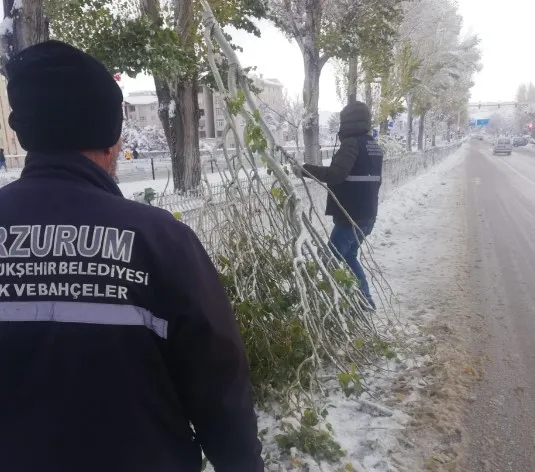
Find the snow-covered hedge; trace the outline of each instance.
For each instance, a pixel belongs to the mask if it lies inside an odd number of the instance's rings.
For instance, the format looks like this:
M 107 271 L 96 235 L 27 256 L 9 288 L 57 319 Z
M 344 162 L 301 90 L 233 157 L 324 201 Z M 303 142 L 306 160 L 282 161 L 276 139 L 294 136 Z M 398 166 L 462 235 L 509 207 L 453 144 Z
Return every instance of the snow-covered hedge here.
M 123 143 L 123 150 L 133 150 L 134 148 L 141 152 L 146 151 L 163 151 L 168 150 L 166 138 L 163 129 L 153 126 L 142 127 L 130 120 L 124 122 L 122 135 Z

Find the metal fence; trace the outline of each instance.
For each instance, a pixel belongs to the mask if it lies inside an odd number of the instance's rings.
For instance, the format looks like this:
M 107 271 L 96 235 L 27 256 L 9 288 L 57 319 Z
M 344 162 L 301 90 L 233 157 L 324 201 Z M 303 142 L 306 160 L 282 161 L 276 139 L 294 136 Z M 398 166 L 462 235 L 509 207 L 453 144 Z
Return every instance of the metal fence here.
M 236 183 L 227 182 L 204 183 L 201 190 L 195 194 L 183 195 L 171 193 L 156 196 L 153 204 L 172 212 L 180 212 L 182 221 L 190 226 L 210 251 L 216 251 L 217 237 L 214 232 L 221 223 L 216 216 L 218 207 L 222 210 L 232 203 L 236 211 L 251 212 L 251 208 L 258 209 L 269 207 L 273 199 L 270 190 L 276 181 L 274 177 L 267 175 L 263 175 L 252 183 L 249 179 L 245 178 Z M 385 159 L 383 167 L 383 176 L 380 197 L 381 201 L 390 193 L 404 183 L 431 167 L 437 164 L 461 146 L 460 142 L 448 146 L 433 148 L 422 153 L 409 153 L 399 158 Z M 294 178 L 294 182 L 301 197 L 308 207 L 312 202 L 320 214 L 324 212 L 327 193 L 322 186 L 311 182 L 307 184 L 308 192 L 301 180 Z M 236 198 L 234 192 L 232 200 L 228 197 L 233 185 L 241 187 L 246 195 L 244 199 Z M 261 185 L 265 190 L 252 196 L 246 190 L 249 185 Z M 263 201 L 251 201 L 259 198 Z M 314 201 L 309 203 L 309 197 Z
M 133 160 L 122 160 L 118 162 L 118 175 L 120 182 L 129 182 L 147 180 L 165 179 L 172 174 L 172 164 L 169 152 L 163 151 L 152 151 L 150 152 L 139 152 L 139 159 Z M 229 164 L 221 151 L 210 153 L 206 151 L 201 151 L 201 166 L 202 172 L 207 174 L 229 170 Z M 303 151 L 295 148 L 287 148 L 286 150 L 291 157 L 302 162 L 304 158 Z M 332 158 L 334 148 L 330 146 L 320 149 L 320 155 L 322 160 Z M 229 148 L 230 163 L 230 167 L 234 167 L 236 158 L 233 154 L 233 150 Z M 285 163 L 281 153 L 281 164 Z

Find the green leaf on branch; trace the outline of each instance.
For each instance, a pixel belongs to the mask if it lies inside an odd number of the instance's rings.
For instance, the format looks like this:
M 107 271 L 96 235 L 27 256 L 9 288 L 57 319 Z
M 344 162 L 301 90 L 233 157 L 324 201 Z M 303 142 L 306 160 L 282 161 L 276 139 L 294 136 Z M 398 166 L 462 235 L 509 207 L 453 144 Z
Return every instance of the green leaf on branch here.
M 340 445 L 333 437 L 332 428 L 327 431 L 314 427 L 308 426 L 302 421 L 299 431 L 289 426 L 289 431 L 285 434 L 275 435 L 275 439 L 278 445 L 282 450 L 290 452 L 293 447 L 303 452 L 312 456 L 315 460 L 320 461 L 324 460 L 331 463 L 339 462 L 345 455 Z
M 356 370 L 356 367 L 353 363 L 350 367 L 349 372 L 340 372 L 338 375 L 338 380 L 344 394 L 348 397 L 352 395 L 360 396 L 363 391 L 361 380 Z
M 319 422 L 319 420 L 315 412 L 311 409 L 306 409 L 303 414 L 302 421 L 301 421 L 303 426 L 312 427 L 317 426 Z
M 245 130 L 245 140 L 247 144 L 253 152 L 262 152 L 267 149 L 268 143 L 264 135 L 261 127 L 257 124 L 247 123 Z
M 397 354 L 396 353 L 388 342 L 384 340 L 379 338 L 375 338 L 372 343 L 373 348 L 390 361 L 397 358 Z
M 243 109 L 246 99 L 245 95 L 242 89 L 238 89 L 237 96 L 235 99 L 227 98 L 227 105 L 229 112 L 232 116 L 237 116 Z
M 346 288 L 350 288 L 357 282 L 358 282 L 356 278 L 353 273 L 348 270 L 344 268 L 338 268 L 332 271 L 332 275 L 336 282 Z

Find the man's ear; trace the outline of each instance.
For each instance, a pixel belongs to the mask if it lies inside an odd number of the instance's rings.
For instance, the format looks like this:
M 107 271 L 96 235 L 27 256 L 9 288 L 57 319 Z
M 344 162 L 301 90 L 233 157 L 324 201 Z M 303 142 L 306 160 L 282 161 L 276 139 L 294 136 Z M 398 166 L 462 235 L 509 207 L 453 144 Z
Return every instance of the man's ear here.
M 106 148 L 102 150 L 106 156 L 107 157 L 111 157 L 113 158 L 120 153 L 122 145 L 122 139 L 118 139 L 120 140 L 114 145 L 108 148 Z
M 106 148 L 102 149 L 102 153 L 107 157 L 111 157 L 113 155 L 114 147 L 108 147 L 110 148 Z

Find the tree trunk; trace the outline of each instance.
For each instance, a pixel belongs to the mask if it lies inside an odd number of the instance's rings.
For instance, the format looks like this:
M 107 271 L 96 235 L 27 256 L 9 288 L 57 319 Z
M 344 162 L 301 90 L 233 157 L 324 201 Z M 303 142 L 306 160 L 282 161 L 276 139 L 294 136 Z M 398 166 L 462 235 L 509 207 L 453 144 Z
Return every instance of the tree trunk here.
M 451 129 L 452 123 L 451 119 L 448 119 L 447 124 L 447 143 L 449 144 L 451 141 Z
M 373 103 L 373 99 L 371 82 L 367 79 L 366 78 L 365 89 L 365 102 L 368 107 L 370 109 L 370 113 L 372 111 Z
M 380 134 L 385 136 L 388 135 L 388 118 L 380 123 Z
M 412 136 L 413 128 L 412 130 L 413 124 L 413 110 L 412 97 L 409 95 L 407 98 L 407 122 L 408 120 L 407 126 L 408 124 L 407 133 L 407 151 L 411 152 L 412 150 Z
M 418 145 L 418 150 L 421 150 L 420 151 L 424 150 L 425 134 L 425 117 L 427 112 L 425 110 L 420 116 L 419 126 Z
M 319 134 L 319 88 L 321 71 L 323 67 L 319 51 L 315 46 L 311 38 L 310 43 L 304 47 L 303 55 L 304 59 L 305 78 L 303 92 L 303 96 L 305 115 L 303 122 L 303 133 L 305 160 L 306 163 L 321 165 Z
M 10 57 L 30 46 L 48 40 L 49 36 L 49 25 L 44 13 L 44 6 L 45 0 L 37 0 L 18 2 L 15 0 L 3 0 L 4 16 L 12 18 L 13 22 L 12 31 L 5 34 L 2 38 L 3 55 L 1 60 L 2 70 Z M 14 5 L 19 7 L 14 9 Z
M 200 115 L 198 103 L 198 71 L 196 69 L 178 79 L 174 90 L 171 90 L 171 99 L 169 113 L 170 126 L 174 128 L 175 141 L 174 151 L 171 155 L 173 167 L 173 179 L 176 191 L 192 190 L 200 185 L 201 172 L 199 141 L 199 123 Z M 177 32 L 181 38 L 184 49 L 194 58 L 196 53 L 195 46 L 197 27 L 195 21 L 193 0 L 175 0 L 175 21 Z M 170 131 L 169 135 L 173 135 L 173 131 Z
M 172 164 L 172 174 L 175 191 L 181 192 L 196 189 L 200 185 L 201 173 L 199 142 L 199 131 L 198 124 L 200 116 L 198 101 L 198 86 L 196 77 L 187 81 L 182 81 L 170 87 L 169 83 L 160 77 L 154 77 L 159 104 L 159 116 L 163 126 L 170 152 Z
M 175 155 L 176 151 L 176 142 L 175 127 L 170 124 L 169 109 L 171 101 L 171 92 L 168 81 L 156 75 L 154 75 L 155 86 L 159 104 L 158 113 L 163 128 L 170 153 L 171 156 Z
M 159 104 L 159 117 L 163 127 L 171 157 L 174 191 L 184 191 L 196 188 L 200 183 L 200 160 L 198 126 L 200 116 L 197 98 L 197 76 L 193 77 L 189 82 L 179 83 L 163 78 L 154 73 L 154 81 Z M 177 18 L 177 28 L 186 33 L 191 27 L 193 20 L 193 11 L 189 0 L 181 4 L 181 8 L 176 10 Z M 161 14 L 158 0 L 142 0 L 140 4 L 142 12 L 155 24 L 161 22 Z
M 347 98 L 347 102 L 350 103 L 356 101 L 357 97 L 358 70 L 358 57 L 354 56 L 356 57 L 349 59 L 348 70 L 348 83 Z
M 172 157 L 173 161 L 173 179 L 176 190 L 183 191 L 193 190 L 200 185 L 201 175 L 201 169 L 199 143 L 199 123 L 200 115 L 198 103 L 198 81 L 196 75 L 189 79 L 179 82 L 174 96 L 175 116 L 172 116 L 173 108 L 173 101 L 171 102 L 170 117 L 172 123 L 175 127 L 176 145 L 175 153 Z

